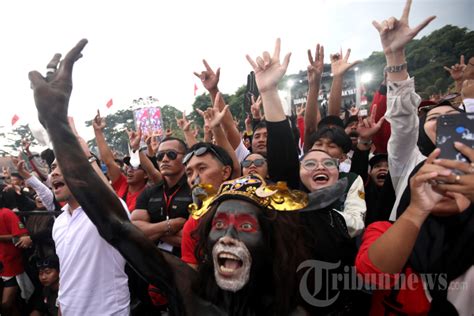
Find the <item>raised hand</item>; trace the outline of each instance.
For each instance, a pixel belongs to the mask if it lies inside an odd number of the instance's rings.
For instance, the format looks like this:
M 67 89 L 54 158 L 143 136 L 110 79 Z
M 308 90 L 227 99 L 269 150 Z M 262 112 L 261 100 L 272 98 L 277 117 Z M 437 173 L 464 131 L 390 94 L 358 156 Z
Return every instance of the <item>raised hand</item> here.
M 260 94 L 256 101 L 255 98 L 252 94 L 251 99 L 252 103 L 250 108 L 252 115 L 253 118 L 256 119 L 260 119 L 261 117 L 260 110 L 262 103 L 261 97 Z
M 352 67 L 361 62 L 360 60 L 357 60 L 351 63 L 347 62 L 350 56 L 351 50 L 352 49 L 348 48 L 346 54 L 343 59 L 342 54 L 342 48 L 340 52 L 341 53 L 332 54 L 330 55 L 331 65 L 331 71 L 333 76 L 335 77 L 339 77 L 344 75 L 344 73 Z
M 309 64 L 307 68 L 308 83 L 311 84 L 316 82 L 320 82 L 322 74 L 324 70 L 324 46 L 323 46 L 318 43 L 316 47 L 315 55 L 313 60 L 313 58 L 312 53 L 310 49 L 308 49 L 308 56 Z
M 362 118 L 360 115 L 358 124 L 357 131 L 362 139 L 371 139 L 380 129 L 383 123 L 385 118 L 383 116 L 377 123 L 375 120 L 376 115 L 377 107 L 374 107 L 370 116 L 371 117 Z
M 462 172 L 462 175 L 453 174 L 448 176 L 441 180 L 443 184 L 437 184 L 438 189 L 449 192 L 458 193 L 462 194 L 472 202 L 474 202 L 474 149 L 461 143 L 455 142 L 454 147 L 461 153 L 469 159 L 471 163 L 454 160 L 440 159 L 435 160 L 433 164 L 452 170 L 458 170 Z
M 281 42 L 279 38 L 276 41 L 274 52 L 272 57 L 268 51 L 263 52 L 262 56 L 257 57 L 255 61 L 248 55 L 246 55 L 247 60 L 251 65 L 255 73 L 256 80 L 258 89 L 259 89 L 260 93 L 264 93 L 268 91 L 275 90 L 277 89 L 278 82 L 279 82 L 286 72 L 290 59 L 291 53 L 288 53 L 284 58 L 283 63 L 280 63 L 280 50 Z
M 303 117 L 306 107 L 305 104 L 301 104 L 303 105 L 297 107 L 296 110 L 297 117 Z
M 464 59 L 464 55 L 461 55 L 459 63 L 458 63 L 454 65 L 449 68 L 445 66 L 444 67 L 445 70 L 449 72 L 451 76 L 454 81 L 459 81 L 463 79 L 463 74 L 466 67 L 466 65 Z
M 22 159 L 20 157 L 12 157 L 12 160 L 18 172 L 22 178 L 27 179 L 31 176 L 30 172 L 26 169 L 25 161 Z
M 196 125 L 193 131 L 193 135 L 196 139 L 199 135 L 200 128 L 197 126 Z
M 149 133 L 145 135 L 145 142 L 147 145 L 147 153 L 149 157 L 155 156 L 156 153 L 160 144 L 159 140 L 163 132 L 159 131 L 154 131 L 151 133 Z
M 137 131 L 129 130 L 127 130 L 127 133 L 129 138 L 130 146 L 134 151 L 138 150 L 140 146 L 140 142 L 142 137 L 142 131 L 139 127 Z
M 81 53 L 88 41 L 83 38 L 75 47 L 69 51 L 64 59 L 60 63 L 61 54 L 56 54 L 48 65 L 49 69 L 55 69 L 59 62 L 59 69 L 58 67 L 57 71 L 49 71 L 46 77 L 42 76 L 38 71 L 33 71 L 29 73 L 29 77 L 34 94 L 35 103 L 38 111 L 39 119 L 43 126 L 47 129 L 49 124 L 58 124 L 58 122 L 67 122 L 67 116 L 69 99 L 72 91 L 72 72 L 75 62 L 82 57 Z
M 464 99 L 470 98 L 474 98 L 474 80 L 470 79 L 472 80 L 465 80 L 463 83 L 461 91 L 462 97 Z
M 21 141 L 22 146 L 26 153 L 27 152 L 28 154 L 29 150 L 31 144 L 28 139 L 24 138 Z
M 200 74 L 196 72 L 194 72 L 195 76 L 196 76 L 200 79 L 203 84 L 203 85 L 209 92 L 214 91 L 218 91 L 218 84 L 220 76 L 220 68 L 218 68 L 215 73 L 204 58 L 203 63 L 206 69 L 206 70 L 201 72 Z
M 229 108 L 229 105 L 226 105 L 222 111 L 220 111 L 216 107 L 210 108 L 204 111 L 197 109 L 198 113 L 204 118 L 205 126 L 207 126 L 211 129 L 212 129 L 218 126 L 221 122 Z M 220 93 L 218 93 L 214 104 L 218 104 L 219 99 L 217 98 L 221 98 Z
M 106 123 L 105 118 L 101 117 L 100 112 L 101 111 L 97 110 L 97 113 L 92 122 L 92 123 L 94 130 L 102 130 L 106 127 Z
M 357 116 L 360 110 L 360 109 L 354 106 L 352 107 L 351 107 L 350 111 L 349 109 L 350 116 Z
M 429 156 L 422 167 L 410 180 L 411 197 L 410 205 L 421 214 L 428 215 L 435 206 L 444 196 L 433 188 L 434 179 L 440 175 L 450 175 L 450 170 L 433 165 L 434 160 L 440 155 L 440 149 L 435 149 Z
M 372 23 L 379 33 L 382 45 L 385 55 L 403 51 L 406 45 L 424 28 L 436 17 L 434 16 L 430 16 L 417 26 L 413 28 L 410 28 L 409 23 L 409 14 L 412 0 L 407 0 L 402 14 L 399 20 L 394 17 L 390 17 L 390 18 L 381 22 L 373 21 Z
M 186 117 L 186 114 L 184 110 L 183 113 L 182 118 L 176 118 L 177 124 L 179 128 L 185 132 L 189 131 L 192 121 L 193 123 L 192 119 L 190 122 Z

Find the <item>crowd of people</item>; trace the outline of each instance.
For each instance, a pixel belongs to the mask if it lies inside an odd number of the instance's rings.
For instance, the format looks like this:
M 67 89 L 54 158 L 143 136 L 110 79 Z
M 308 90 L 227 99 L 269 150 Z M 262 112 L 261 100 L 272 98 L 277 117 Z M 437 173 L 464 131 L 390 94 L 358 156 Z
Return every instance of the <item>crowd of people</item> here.
M 446 69 L 453 79 L 454 97 L 422 100 L 415 90 L 415 78 L 410 77 L 404 48 L 436 17 L 429 17 L 415 27 L 408 26 L 411 0 L 407 1 L 401 17 L 372 23 L 378 32 L 387 63 L 384 80 L 376 92 L 367 115 L 354 106 L 345 116 L 342 97 L 345 73 L 358 62 L 349 63 L 350 52 L 330 55 L 332 81 L 326 114 L 318 103 L 325 53 L 322 44 L 308 51 L 308 90 L 306 104 L 289 117 L 285 113 L 276 87 L 288 68 L 291 54 L 280 57 L 281 42 L 278 38 L 272 54 L 266 51 L 255 59 L 247 55 L 257 87 L 244 131 L 240 131 L 219 90 L 220 69 L 215 70 L 204 60 L 204 71 L 195 73 L 209 93 L 211 107 L 199 112 L 204 121 L 204 137 L 201 141 L 184 114 L 176 120 L 185 137 L 144 135 L 141 130 L 129 131 L 130 154 L 120 158 L 108 144 L 104 131 L 106 121 L 98 112 L 92 123 L 98 152 L 93 154 L 67 115 L 73 68 L 88 40 L 82 40 L 63 58 L 57 53 L 48 64 L 45 76 L 34 70 L 29 75 L 40 122 L 48 133 L 54 149 L 33 155 L 26 140 L 23 144 L 23 154 L 12 159 L 16 171 L 4 170 L 0 208 L 0 272 L 2 288 L 1 315 L 417 315 L 472 315 L 474 311 L 474 154 L 473 117 L 468 114 L 474 111 L 474 57 Z M 440 135 L 440 122 L 455 122 L 452 135 Z M 347 281 L 357 279 L 363 287 Z

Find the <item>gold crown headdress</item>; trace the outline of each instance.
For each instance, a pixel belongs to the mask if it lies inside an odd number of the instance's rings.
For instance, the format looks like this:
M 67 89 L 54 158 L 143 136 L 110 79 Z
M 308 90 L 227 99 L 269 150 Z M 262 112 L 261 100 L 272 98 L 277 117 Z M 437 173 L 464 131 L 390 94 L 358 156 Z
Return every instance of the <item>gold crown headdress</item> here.
M 294 211 L 302 209 L 306 207 L 308 203 L 308 199 L 307 194 L 301 191 L 291 190 L 288 188 L 286 182 L 278 182 L 269 186 L 258 174 L 254 174 L 223 182 L 216 194 L 211 185 L 198 185 L 198 189 L 203 193 L 197 195 L 203 204 L 199 207 L 195 202 L 189 206 L 189 211 L 194 219 L 198 219 L 206 213 L 214 203 L 228 199 L 242 199 L 258 205 L 261 207 L 278 211 Z

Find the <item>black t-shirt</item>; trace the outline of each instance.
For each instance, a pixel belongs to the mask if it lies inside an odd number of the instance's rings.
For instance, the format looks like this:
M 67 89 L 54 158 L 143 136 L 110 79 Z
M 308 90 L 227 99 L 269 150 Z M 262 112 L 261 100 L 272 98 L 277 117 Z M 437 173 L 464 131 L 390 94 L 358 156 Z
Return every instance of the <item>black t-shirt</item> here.
M 191 191 L 187 183 L 186 176 L 183 176 L 177 184 L 172 188 L 167 188 L 164 181 L 143 191 L 137 199 L 136 205 L 136 209 L 146 209 L 149 215 L 151 223 L 158 223 L 166 220 L 169 215 L 169 219 L 181 217 L 187 219 L 189 215 L 188 206 L 192 201 Z
M 43 292 L 44 304 L 45 310 L 42 311 L 45 312 L 49 315 L 54 316 L 58 315 L 58 310 L 59 302 L 57 302 L 58 293 L 59 292 L 48 287 L 43 287 Z

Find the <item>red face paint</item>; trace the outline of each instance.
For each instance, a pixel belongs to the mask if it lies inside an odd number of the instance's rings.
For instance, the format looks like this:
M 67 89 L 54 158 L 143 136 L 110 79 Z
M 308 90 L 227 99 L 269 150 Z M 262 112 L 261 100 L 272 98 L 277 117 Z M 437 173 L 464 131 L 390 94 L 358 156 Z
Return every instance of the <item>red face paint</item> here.
M 217 214 L 213 220 L 212 226 L 212 230 L 225 230 L 229 228 L 229 226 L 233 226 L 235 230 L 239 232 L 252 233 L 256 233 L 259 229 L 258 221 L 255 217 L 249 214 L 239 214 L 219 212 L 221 213 Z

